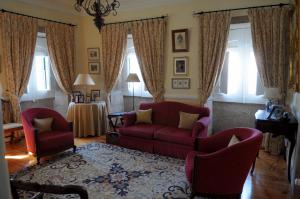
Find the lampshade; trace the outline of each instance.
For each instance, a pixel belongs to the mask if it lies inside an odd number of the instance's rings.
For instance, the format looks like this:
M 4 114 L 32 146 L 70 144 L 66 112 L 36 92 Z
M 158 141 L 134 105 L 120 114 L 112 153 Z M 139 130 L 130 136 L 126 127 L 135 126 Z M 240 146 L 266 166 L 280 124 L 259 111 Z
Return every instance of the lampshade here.
M 74 83 L 74 85 L 95 85 L 95 83 L 91 76 L 88 74 L 78 74 L 78 75 Z
M 265 88 L 264 97 L 267 99 L 280 99 L 281 97 L 280 93 L 279 88 L 274 88 L 274 87 L 272 88 Z
M 127 78 L 126 82 L 140 82 L 140 81 L 136 73 L 130 73 Z

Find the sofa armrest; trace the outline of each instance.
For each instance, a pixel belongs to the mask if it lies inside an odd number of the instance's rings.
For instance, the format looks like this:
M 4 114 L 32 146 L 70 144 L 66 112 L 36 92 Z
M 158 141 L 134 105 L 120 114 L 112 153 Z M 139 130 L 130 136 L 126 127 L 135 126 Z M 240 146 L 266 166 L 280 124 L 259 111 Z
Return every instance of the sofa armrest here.
M 128 112 L 123 115 L 123 120 L 124 124 L 123 126 L 125 127 L 130 126 L 134 124 L 135 124 L 136 118 L 136 114 L 133 110 L 132 112 Z
M 201 118 L 197 121 L 196 122 L 193 128 L 192 137 L 196 138 L 197 137 L 207 137 L 207 133 L 209 122 L 210 124 L 210 118 L 208 117 L 203 117 Z

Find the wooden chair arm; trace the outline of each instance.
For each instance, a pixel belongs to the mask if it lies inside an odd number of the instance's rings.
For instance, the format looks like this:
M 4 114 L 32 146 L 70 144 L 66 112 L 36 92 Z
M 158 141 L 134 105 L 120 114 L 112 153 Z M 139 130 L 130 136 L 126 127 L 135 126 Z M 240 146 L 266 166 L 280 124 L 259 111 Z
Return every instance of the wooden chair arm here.
M 39 198 L 44 194 L 42 193 L 61 194 L 77 194 L 79 195 L 81 199 L 88 199 L 88 193 L 84 187 L 76 185 L 67 185 L 63 186 L 55 185 L 43 185 L 36 183 L 24 182 L 15 180 L 11 180 L 10 182 L 11 184 L 13 199 L 19 199 L 18 192 L 17 194 L 17 189 L 23 190 L 26 191 L 40 192 L 39 194 L 34 196 L 34 198 Z

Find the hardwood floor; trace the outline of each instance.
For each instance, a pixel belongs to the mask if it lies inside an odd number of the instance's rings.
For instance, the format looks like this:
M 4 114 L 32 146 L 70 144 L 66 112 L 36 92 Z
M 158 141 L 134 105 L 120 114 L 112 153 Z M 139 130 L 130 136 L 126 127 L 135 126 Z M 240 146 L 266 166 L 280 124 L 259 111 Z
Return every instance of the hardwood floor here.
M 278 156 L 274 156 L 267 153 L 263 151 L 260 151 L 260 155 L 256 162 L 255 170 L 253 176 L 248 175 L 247 179 L 245 183 L 242 195 L 242 199 L 300 199 L 300 194 L 292 194 L 289 183 L 287 177 L 286 164 L 282 157 Z M 25 145 L 24 140 L 16 143 L 6 143 L 6 161 L 7 159 L 10 174 L 11 174 L 31 165 L 36 164 L 35 158 L 28 154 Z M 88 143 L 93 142 L 105 142 L 105 136 L 94 138 L 80 138 L 75 139 L 75 143 L 77 146 Z M 41 158 L 41 162 L 46 159 Z M 56 156 L 51 157 L 47 157 L 48 159 Z

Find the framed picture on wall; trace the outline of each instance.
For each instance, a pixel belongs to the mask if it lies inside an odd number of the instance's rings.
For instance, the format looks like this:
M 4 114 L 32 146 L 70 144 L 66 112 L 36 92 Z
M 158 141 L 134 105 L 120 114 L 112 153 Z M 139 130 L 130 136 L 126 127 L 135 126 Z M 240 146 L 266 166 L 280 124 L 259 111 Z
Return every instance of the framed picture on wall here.
M 190 78 L 172 78 L 172 89 L 190 89 Z
M 100 49 L 98 48 L 89 48 L 87 49 L 88 55 L 88 60 L 91 61 L 95 61 L 100 60 Z
M 179 29 L 177 30 L 172 30 L 172 46 L 173 52 L 188 52 L 189 48 L 189 42 L 188 33 L 188 29 Z
M 188 57 L 175 57 L 174 60 L 174 75 L 188 75 Z
M 100 74 L 100 62 L 89 62 L 88 65 L 90 75 L 91 74 Z
M 100 101 L 100 90 L 91 90 L 91 101 Z

